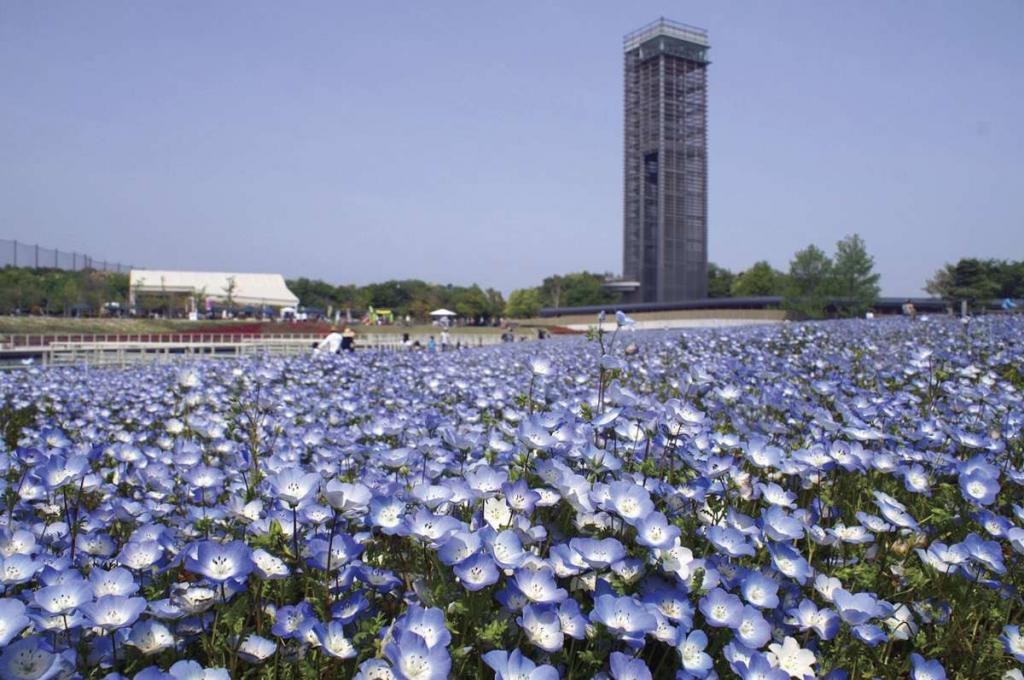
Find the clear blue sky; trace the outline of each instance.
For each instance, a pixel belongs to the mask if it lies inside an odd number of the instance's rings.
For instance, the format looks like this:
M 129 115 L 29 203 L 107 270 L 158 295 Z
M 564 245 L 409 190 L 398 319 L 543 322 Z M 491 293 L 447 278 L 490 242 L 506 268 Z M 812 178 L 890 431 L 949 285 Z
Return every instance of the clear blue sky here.
M 828 250 L 845 234 L 859 231 L 875 256 L 885 294 L 916 294 L 934 269 L 963 255 L 1024 259 L 1024 6 L 1020 0 L 888 2 L 731 2 L 288 2 L 7 2 L 0 5 L 0 235 L 157 268 L 271 271 L 358 283 L 408 277 L 509 289 L 536 284 L 546 274 L 579 270 L 620 271 L 622 236 L 622 35 L 662 15 L 710 30 L 710 259 L 735 270 L 762 258 L 785 270 L 794 251 L 812 242 Z

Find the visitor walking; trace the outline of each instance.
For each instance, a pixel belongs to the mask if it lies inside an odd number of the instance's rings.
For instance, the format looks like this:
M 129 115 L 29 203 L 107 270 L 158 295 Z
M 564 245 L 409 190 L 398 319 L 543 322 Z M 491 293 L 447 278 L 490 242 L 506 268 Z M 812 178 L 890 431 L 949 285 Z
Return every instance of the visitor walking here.
M 350 328 L 346 326 L 341 336 L 341 341 L 340 350 L 351 352 L 354 352 L 355 346 L 355 341 L 356 333 Z

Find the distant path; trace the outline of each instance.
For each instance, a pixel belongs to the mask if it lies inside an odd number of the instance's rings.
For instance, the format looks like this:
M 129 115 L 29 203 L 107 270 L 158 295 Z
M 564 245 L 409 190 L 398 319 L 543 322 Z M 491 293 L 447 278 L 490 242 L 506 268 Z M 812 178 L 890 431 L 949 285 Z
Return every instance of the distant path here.
M 673 319 L 651 320 L 635 320 L 634 327 L 638 330 L 663 330 L 693 328 L 719 328 L 782 323 L 782 319 L 705 319 Z M 565 327 L 574 330 L 585 330 L 592 326 L 596 326 L 596 322 L 589 324 L 566 324 Z M 616 327 L 614 320 L 606 321 L 602 324 L 604 331 L 614 331 Z

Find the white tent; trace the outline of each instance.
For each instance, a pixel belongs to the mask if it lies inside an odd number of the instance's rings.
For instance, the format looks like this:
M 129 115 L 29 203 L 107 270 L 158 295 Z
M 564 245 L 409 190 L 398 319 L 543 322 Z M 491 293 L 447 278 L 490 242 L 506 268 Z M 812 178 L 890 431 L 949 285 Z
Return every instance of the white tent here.
M 130 298 L 133 305 L 137 294 L 185 294 L 224 302 L 230 296 L 235 304 L 280 307 L 296 306 L 300 300 L 288 288 L 282 275 L 276 274 L 174 271 L 158 270 L 131 270 L 130 275 Z
M 437 317 L 453 317 L 458 315 L 454 312 L 444 308 L 441 308 L 430 312 L 430 316 Z

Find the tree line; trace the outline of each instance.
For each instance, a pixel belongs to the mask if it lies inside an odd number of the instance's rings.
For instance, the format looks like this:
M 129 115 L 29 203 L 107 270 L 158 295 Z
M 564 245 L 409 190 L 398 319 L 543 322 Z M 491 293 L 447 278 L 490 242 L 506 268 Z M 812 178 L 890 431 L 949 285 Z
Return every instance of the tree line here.
M 502 293 L 492 288 L 483 288 L 478 285 L 463 286 L 431 283 L 416 279 L 404 280 L 393 280 L 361 286 L 355 285 L 334 285 L 318 279 L 298 278 L 285 281 L 290 289 L 300 300 L 301 306 L 316 308 L 324 312 L 329 309 L 363 311 L 372 306 L 378 309 L 389 309 L 398 317 L 408 316 L 421 320 L 428 319 L 430 312 L 439 308 L 446 308 L 467 319 L 491 321 L 503 316 L 506 304 Z
M 977 302 L 1008 298 L 1013 299 L 1024 298 L 1024 261 L 1012 261 L 992 259 L 962 258 L 955 264 L 947 264 L 940 268 L 926 284 L 925 290 L 932 295 L 949 300 L 964 300 Z
M 387 281 L 365 285 L 335 285 L 319 279 L 297 278 L 286 282 L 305 307 L 363 312 L 370 306 L 390 309 L 399 317 L 429 318 L 430 312 L 443 306 L 468 319 L 491 321 L 500 317 L 532 318 L 544 307 L 612 306 L 621 302 L 620 295 L 603 287 L 610 275 L 583 271 L 547 277 L 537 286 L 512 291 L 507 300 L 494 288 L 431 283 L 416 279 Z M 737 273 L 710 262 L 708 273 L 708 294 L 713 298 L 778 296 L 785 308 L 808 318 L 821 318 L 827 314 L 859 316 L 871 308 L 879 294 L 879 276 L 863 239 L 855 234 L 838 241 L 831 256 L 813 244 L 795 253 L 786 271 L 779 271 L 764 259 Z M 0 314 L 37 313 L 56 315 L 97 315 L 112 301 L 127 310 L 129 280 L 127 274 L 92 270 L 72 271 L 10 267 L 0 268 Z M 940 268 L 924 287 L 932 295 L 950 301 L 984 302 L 1004 298 L 1024 298 L 1024 261 L 966 258 Z M 831 306 L 833 300 L 842 300 L 842 305 Z
M 5 314 L 96 315 L 109 303 L 116 303 L 126 309 L 129 289 L 129 278 L 128 274 L 93 270 L 68 271 L 42 268 L 38 269 L 7 266 L 0 270 L 0 313 Z
M 828 314 L 839 316 L 861 316 L 872 307 L 879 295 L 879 274 L 874 271 L 874 259 L 868 252 L 864 240 L 856 233 L 837 242 L 834 254 L 830 256 L 813 243 L 794 254 L 787 272 L 776 270 L 766 261 L 759 261 L 743 272 L 735 273 L 714 264 L 709 264 L 708 284 L 709 298 L 778 296 L 783 299 L 783 307 L 801 316 L 812 318 L 821 318 Z

